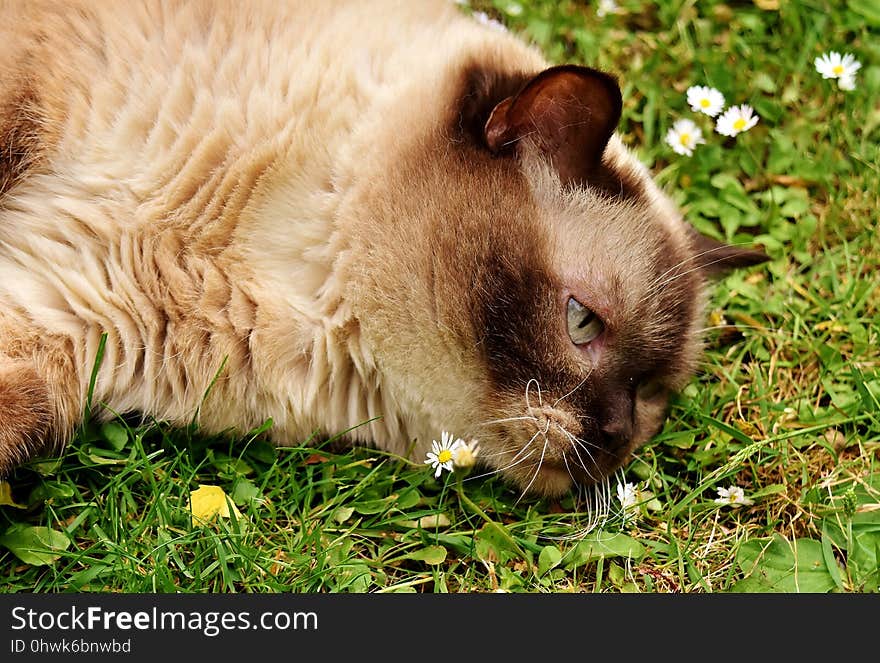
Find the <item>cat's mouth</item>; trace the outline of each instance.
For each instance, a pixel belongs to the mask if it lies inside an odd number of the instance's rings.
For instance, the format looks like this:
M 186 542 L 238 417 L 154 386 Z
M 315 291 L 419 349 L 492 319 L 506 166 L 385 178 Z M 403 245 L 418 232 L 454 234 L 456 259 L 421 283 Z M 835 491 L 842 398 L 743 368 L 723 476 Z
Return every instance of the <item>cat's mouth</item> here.
M 576 486 L 590 486 L 601 482 L 621 464 L 623 453 L 630 445 L 608 444 L 601 436 L 585 430 L 578 417 L 567 409 L 545 405 L 527 408 L 526 415 L 506 420 L 507 435 L 502 436 L 503 452 L 493 455 L 496 470 L 526 493 L 548 496 L 560 496 L 570 491 Z

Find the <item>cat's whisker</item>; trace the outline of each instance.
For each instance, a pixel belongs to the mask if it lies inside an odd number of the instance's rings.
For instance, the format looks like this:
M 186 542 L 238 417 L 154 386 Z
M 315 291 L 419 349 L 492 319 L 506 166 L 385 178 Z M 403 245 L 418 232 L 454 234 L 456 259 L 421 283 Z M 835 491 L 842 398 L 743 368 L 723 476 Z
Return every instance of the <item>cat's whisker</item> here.
M 653 291 L 653 288 L 669 274 L 687 263 L 697 260 L 707 255 L 730 247 L 741 246 L 748 246 L 747 242 L 740 242 L 727 245 L 718 246 L 710 248 L 692 255 L 680 261 L 655 278 L 652 282 L 648 284 L 648 292 Z M 714 262 L 708 264 L 715 264 Z
M 598 469 L 598 464 L 590 451 L 579 442 L 577 437 L 570 434 L 570 442 L 574 450 L 580 461 L 582 467 L 590 479 L 594 483 L 598 481 L 598 480 L 587 467 L 583 461 L 579 453 L 578 448 L 579 447 L 583 450 L 593 465 L 594 469 Z
M 596 525 L 599 526 L 603 525 L 608 521 L 612 502 L 611 476 L 604 476 L 602 483 L 595 485 L 594 495 L 596 499 L 596 513 L 600 514 L 597 519 Z
M 529 390 L 532 382 L 534 382 L 538 397 L 538 401 L 539 407 L 543 407 L 542 391 L 541 390 L 540 384 L 536 378 L 530 378 L 526 385 L 526 390 L 525 395 L 526 399 L 527 411 L 531 411 L 532 407 L 530 403 L 529 394 Z
M 477 424 L 477 427 L 481 427 L 490 425 L 520 421 L 532 421 L 536 423 L 539 421 L 536 417 L 529 415 L 524 416 L 513 417 L 491 420 L 487 421 Z
M 544 444 L 542 448 L 541 455 L 536 465 L 535 470 L 529 482 L 521 493 L 519 498 L 515 501 L 513 506 L 516 507 L 522 499 L 528 492 L 538 475 L 542 466 L 546 451 L 549 441 L 545 438 Z
M 743 326 L 739 327 L 736 325 L 729 325 L 723 324 L 721 325 L 716 325 L 705 327 L 695 330 L 695 334 L 704 334 L 711 331 L 720 330 L 734 330 L 739 328 L 756 329 L 758 327 L 750 326 Z
M 577 456 L 577 463 L 580 468 L 592 479 L 594 478 L 590 473 L 584 460 L 574 441 L 569 437 L 568 443 L 570 444 L 575 456 Z
M 709 326 L 696 330 L 696 333 L 700 334 L 715 330 L 752 330 L 756 331 L 778 333 L 791 335 L 791 332 L 781 328 L 767 327 L 757 325 L 739 324 L 723 324 L 721 325 Z
M 666 283 L 665 279 L 671 274 L 673 279 L 678 275 L 672 273 L 675 272 L 687 264 L 714 250 L 719 250 L 716 248 L 691 256 L 680 261 L 668 269 L 648 283 L 645 290 L 645 294 L 635 304 L 641 304 L 649 298 L 655 296 Z
M 532 437 L 514 454 L 512 459 L 514 460 L 521 454 L 525 451 L 531 448 L 531 446 L 534 441 L 541 433 L 539 429 Z M 508 451 L 507 451 L 505 449 L 505 453 L 513 453 Z
M 661 289 L 672 283 L 676 280 L 696 271 L 703 270 L 710 266 L 724 262 L 727 258 L 726 256 L 707 263 L 703 263 L 697 266 L 675 274 L 659 283 L 655 281 L 654 285 L 649 286 L 648 291 L 637 302 L 638 306 L 657 294 Z M 715 249 L 708 250 L 699 255 L 704 255 L 725 247 L 718 247 Z M 686 260 L 679 263 L 679 267 L 688 261 Z
M 532 442 L 537 438 L 541 431 L 539 431 L 515 453 L 509 450 L 505 449 L 496 452 L 484 454 L 480 454 L 482 458 L 490 458 L 502 456 L 508 456 L 512 455 L 512 459 L 514 460 L 520 456 L 524 451 L 528 450 Z
M 529 390 L 532 382 L 535 382 L 536 385 L 538 385 L 538 380 L 532 378 L 527 381 L 525 389 L 525 400 L 528 412 L 532 411 L 532 408 L 529 397 Z
M 693 267 L 682 272 L 679 272 L 671 276 L 658 285 L 658 289 L 664 287 L 669 284 L 682 277 L 693 272 L 705 269 L 707 267 L 723 262 L 728 258 L 724 257 L 716 260 Z
M 707 255 L 726 248 L 725 246 L 716 246 L 688 256 L 671 267 L 655 279 L 655 282 L 659 281 L 668 274 L 672 272 L 676 269 L 689 262 L 691 262 Z
M 507 470 L 527 460 L 535 451 L 533 448 L 528 454 L 519 460 L 502 467 L 497 468 L 488 472 L 476 475 L 471 475 L 463 479 L 465 482 L 477 479 L 489 477 Z
M 571 440 L 568 441 L 574 451 L 577 458 L 577 464 L 587 475 L 591 481 L 595 481 L 595 478 L 586 466 L 583 460 L 578 451 L 575 443 Z M 565 457 L 565 455 L 562 456 Z
M 495 454 L 487 454 L 482 457 L 487 458 L 507 454 L 513 454 L 512 461 L 510 464 L 480 475 L 473 475 L 466 478 L 465 481 L 493 475 L 508 469 L 527 459 L 535 451 L 532 448 L 526 456 L 519 460 L 516 459 L 525 451 L 530 449 L 532 442 L 542 433 L 539 429 L 514 455 L 512 451 L 504 449 Z
M 480 454 L 480 458 L 485 459 L 493 458 L 497 458 L 503 456 L 509 456 L 513 452 L 506 450 L 502 450 L 495 452 L 489 453 L 485 453 L 481 450 Z M 521 448 L 514 457 L 515 458 L 521 453 L 525 450 L 525 448 Z
M 557 536 L 547 536 L 546 538 L 554 540 L 571 541 L 581 540 L 593 531 L 608 522 L 611 509 L 611 490 L 610 477 L 606 476 L 599 482 L 587 487 L 579 485 L 575 503 L 579 505 L 585 505 L 583 511 L 588 516 L 585 524 L 578 526 L 576 530 L 570 533 Z
M 582 528 L 575 533 L 573 538 L 583 538 L 596 528 L 604 524 L 608 519 L 610 502 L 609 498 L 610 492 L 610 482 L 608 477 L 604 477 L 602 481 L 592 485 L 590 490 L 591 500 L 588 509 L 589 517 L 586 526 Z
M 593 442 L 588 441 L 582 438 L 575 436 L 566 430 L 565 432 L 569 435 L 571 435 L 574 439 L 578 441 L 579 445 L 583 448 L 589 453 L 587 447 L 591 447 L 597 450 L 601 450 L 602 448 L 601 446 Z
M 546 435 L 551 425 L 551 420 L 547 419 L 546 418 L 543 430 L 539 431 L 541 435 L 543 435 L 546 439 Z
M 570 469 L 566 455 L 562 453 L 562 458 L 568 475 L 572 481 L 572 485 L 578 486 L 578 490 L 580 490 L 579 485 L 573 474 Z
M 748 245 L 744 242 L 727 245 L 718 246 L 700 252 L 682 260 L 672 267 L 668 269 L 648 284 L 645 294 L 637 300 L 636 305 L 640 305 L 649 299 L 656 296 L 661 289 L 673 282 L 679 278 L 695 271 L 702 270 L 713 265 L 723 262 L 728 259 L 727 256 L 712 261 L 707 263 L 702 263 L 695 267 L 674 274 L 670 277 L 666 278 L 669 274 L 690 263 L 712 253 L 733 247 Z
M 579 448 L 584 451 L 584 452 L 593 465 L 594 468 L 598 468 L 598 464 L 590 450 L 585 447 L 578 437 L 571 435 L 571 441 L 575 449 Z M 589 471 L 585 465 L 584 468 L 591 480 L 595 481 L 597 480 Z
M 552 404 L 554 408 L 561 402 L 573 394 L 581 387 L 586 383 L 590 376 L 593 370 L 592 366 L 588 371 L 583 380 L 579 384 L 566 394 L 558 399 Z
M 572 448 L 577 456 L 579 465 L 589 477 L 592 481 L 596 482 L 596 479 L 589 470 L 583 460 L 578 450 L 577 438 L 567 430 L 561 426 L 558 426 L 559 430 L 568 438 Z M 590 450 L 584 449 L 588 456 L 595 466 L 595 461 L 589 451 Z

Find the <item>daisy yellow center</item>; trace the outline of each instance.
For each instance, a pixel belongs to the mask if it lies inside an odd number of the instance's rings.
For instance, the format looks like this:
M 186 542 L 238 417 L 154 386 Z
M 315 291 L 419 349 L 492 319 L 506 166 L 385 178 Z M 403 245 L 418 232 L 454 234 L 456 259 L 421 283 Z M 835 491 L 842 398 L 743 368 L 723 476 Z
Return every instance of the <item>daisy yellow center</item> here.
M 834 66 L 832 70 L 834 74 L 838 75 L 839 76 L 844 73 L 844 67 L 839 64 Z
M 746 125 L 746 120 L 742 118 L 739 118 L 735 120 L 733 124 L 733 128 L 738 131 L 742 130 Z
M 711 103 L 709 99 L 705 98 L 704 98 L 700 100 L 700 104 L 702 108 L 707 108 L 709 107 Z
M 690 134 L 688 133 L 684 133 L 680 134 L 680 143 L 685 146 L 689 144 L 690 140 Z
M 443 449 L 437 456 L 439 463 L 445 463 L 451 461 L 453 457 L 452 452 L 447 449 Z

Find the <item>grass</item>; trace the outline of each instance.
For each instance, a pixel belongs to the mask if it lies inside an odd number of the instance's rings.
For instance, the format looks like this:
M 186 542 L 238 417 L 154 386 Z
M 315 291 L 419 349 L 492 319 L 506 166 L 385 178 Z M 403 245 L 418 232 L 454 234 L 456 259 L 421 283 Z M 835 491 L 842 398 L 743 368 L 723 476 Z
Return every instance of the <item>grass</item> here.
M 60 460 L 31 463 L 0 488 L 0 585 L 5 592 L 125 591 L 130 592 L 487 592 L 586 592 L 877 591 L 880 542 L 880 249 L 876 216 L 880 205 L 880 17 L 871 2 L 620 2 L 621 12 L 600 18 L 586 2 L 472 2 L 541 47 L 554 62 L 582 62 L 615 72 L 621 79 L 625 102 L 621 133 L 702 232 L 733 242 L 761 242 L 774 259 L 767 265 L 727 277 L 714 290 L 703 370 L 675 400 L 664 430 L 617 477 L 638 485 L 641 501 L 628 519 L 615 510 L 600 529 L 573 539 L 566 536 L 592 525 L 590 514 L 572 498 L 556 501 L 522 498 L 500 481 L 445 474 L 437 481 L 424 466 L 372 450 L 333 452 L 332 445 L 304 440 L 301 447 L 274 450 L 256 431 L 242 440 L 201 437 L 195 429 L 172 429 L 159 422 L 140 427 L 121 417 L 103 425 L 91 420 Z M 750 103 L 762 118 L 756 127 L 732 140 L 713 133 L 710 119 L 690 112 L 683 92 L 695 83 L 718 87 L 731 104 Z M 812 60 L 824 50 L 850 51 L 863 63 L 856 90 L 844 93 L 814 70 Z M 230 517 L 193 525 L 188 505 L 189 494 L 201 484 L 221 486 L 239 510 Z M 681 116 L 700 124 L 707 141 L 689 158 L 676 155 L 662 142 L 666 131 Z M 740 485 L 754 504 L 737 508 L 716 505 L 717 488 Z

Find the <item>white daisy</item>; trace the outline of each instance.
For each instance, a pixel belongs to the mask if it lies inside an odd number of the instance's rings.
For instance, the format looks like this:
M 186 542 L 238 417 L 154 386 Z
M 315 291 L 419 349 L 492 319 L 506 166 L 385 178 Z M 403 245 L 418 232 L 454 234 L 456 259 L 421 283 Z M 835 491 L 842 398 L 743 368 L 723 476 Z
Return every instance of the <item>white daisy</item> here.
M 516 2 L 512 2 L 507 4 L 505 9 L 506 13 L 512 16 L 520 16 L 523 12 L 523 6 Z
M 694 122 L 688 119 L 681 119 L 676 121 L 666 134 L 665 141 L 676 153 L 684 155 L 691 156 L 696 146 L 705 142 L 701 131 Z
M 836 78 L 841 79 L 849 77 L 854 79 L 855 73 L 861 68 L 861 64 L 852 54 L 847 53 L 842 56 L 837 52 L 832 51 L 815 58 L 814 63 L 816 69 L 825 79 Z
M 686 93 L 687 97 L 687 101 L 693 111 L 704 113 L 714 118 L 723 109 L 725 102 L 724 96 L 719 90 L 705 86 L 690 86 Z
M 478 441 L 474 438 L 468 443 L 458 439 L 453 446 L 453 461 L 456 468 L 470 468 L 475 464 L 479 449 Z
M 715 504 L 725 505 L 729 505 L 736 508 L 743 505 L 747 506 L 753 504 L 753 500 L 746 497 L 743 488 L 736 486 L 732 486 L 729 488 L 718 488 L 717 490 L 719 497 L 714 500 Z
M 428 452 L 424 462 L 436 470 L 434 476 L 438 478 L 443 470 L 452 471 L 456 448 L 459 443 L 463 444 L 463 441 L 459 439 L 454 439 L 453 435 L 446 431 L 442 431 L 441 442 L 432 441 L 432 450 Z
M 851 75 L 847 75 L 841 76 L 838 80 L 838 87 L 843 90 L 848 91 L 854 90 L 856 86 L 855 81 L 855 74 Z
M 619 7 L 615 1 L 616 0 L 599 0 L 596 12 L 598 17 L 603 17 L 609 14 L 615 14 L 619 12 Z
M 626 511 L 635 506 L 638 501 L 638 491 L 635 484 L 618 482 L 616 488 L 618 500 L 621 504 L 622 510 Z
M 715 131 L 726 136 L 735 136 L 740 133 L 748 130 L 757 124 L 759 118 L 754 112 L 753 108 L 747 104 L 743 104 L 738 106 L 733 106 L 729 108 L 716 120 Z

